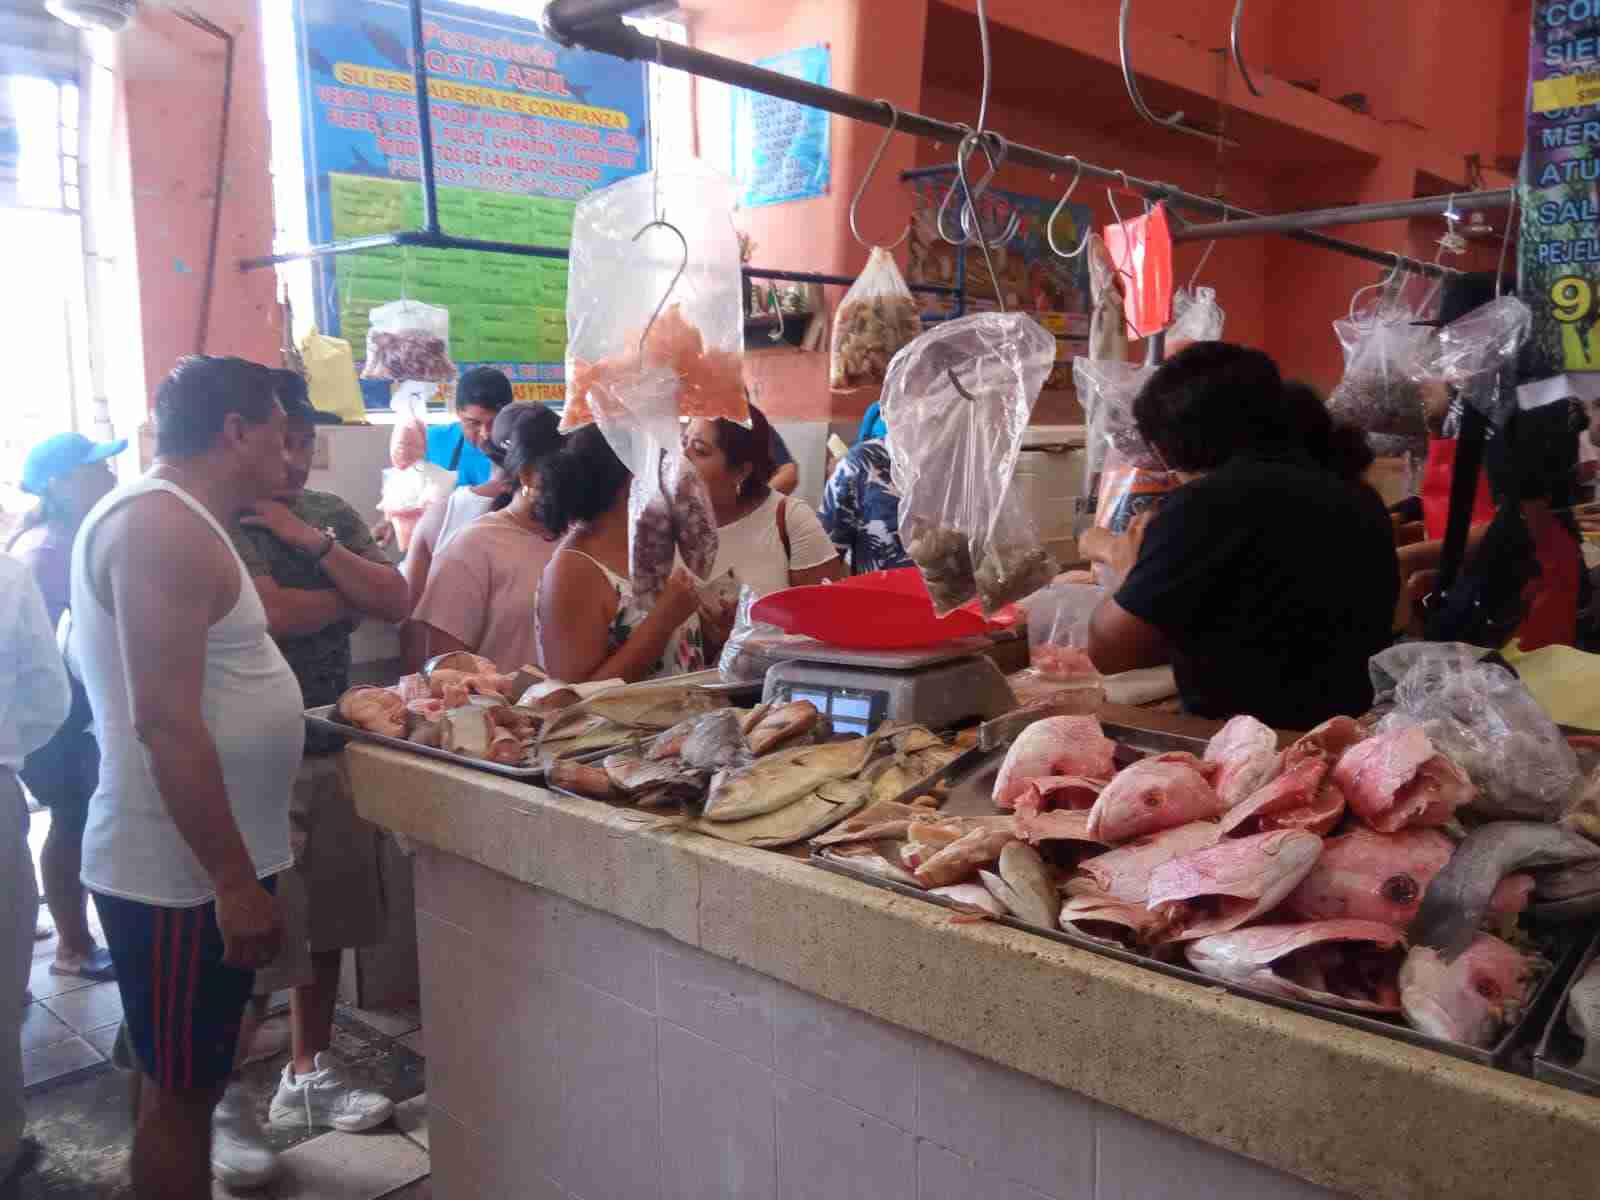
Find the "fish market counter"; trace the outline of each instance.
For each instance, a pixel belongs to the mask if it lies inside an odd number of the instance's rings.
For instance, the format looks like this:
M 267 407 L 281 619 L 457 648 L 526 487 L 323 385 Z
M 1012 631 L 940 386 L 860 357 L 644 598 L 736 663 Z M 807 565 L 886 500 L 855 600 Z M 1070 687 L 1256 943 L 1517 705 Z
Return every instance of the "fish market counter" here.
M 1064 1200 L 1361 1197 L 1594 1197 L 1600 1182 L 1600 1100 L 1161 974 L 991 923 L 953 923 L 948 911 L 815 868 L 801 858 L 653 828 L 635 812 L 367 744 L 348 748 L 360 812 L 414 842 L 434 1192 L 441 1200 L 848 1197 L 876 1200 Z

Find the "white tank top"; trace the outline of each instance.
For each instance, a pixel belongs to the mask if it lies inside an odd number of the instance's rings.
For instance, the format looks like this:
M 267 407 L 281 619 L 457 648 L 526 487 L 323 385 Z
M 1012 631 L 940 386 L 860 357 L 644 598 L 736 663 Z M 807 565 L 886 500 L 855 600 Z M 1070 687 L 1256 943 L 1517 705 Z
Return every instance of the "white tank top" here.
M 135 735 L 120 637 L 114 617 L 100 602 L 90 582 L 104 555 L 95 540 L 97 526 L 131 499 L 161 490 L 178 498 L 213 530 L 239 568 L 239 598 L 227 615 L 206 630 L 206 656 L 202 693 L 202 715 L 217 748 L 231 811 L 259 877 L 267 877 L 290 866 L 288 811 L 292 784 L 301 760 L 304 737 L 302 697 L 298 682 L 268 632 L 266 614 L 256 588 L 224 530 L 204 506 L 171 482 L 147 477 L 112 491 L 86 518 L 74 544 L 72 558 L 72 653 L 90 698 L 101 754 L 99 785 L 92 799 L 83 841 L 82 882 L 93 891 L 164 907 L 195 907 L 215 897 L 212 882 L 177 829 L 159 793 L 145 749 Z

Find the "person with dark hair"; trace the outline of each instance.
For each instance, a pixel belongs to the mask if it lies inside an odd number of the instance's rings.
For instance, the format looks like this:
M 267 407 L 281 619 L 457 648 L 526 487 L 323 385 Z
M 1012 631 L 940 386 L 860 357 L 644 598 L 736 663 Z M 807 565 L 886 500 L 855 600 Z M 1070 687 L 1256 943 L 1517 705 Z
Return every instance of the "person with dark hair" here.
M 512 385 L 506 375 L 495 367 L 479 366 L 463 372 L 456 386 L 454 404 L 458 419 L 456 423 L 428 425 L 425 459 L 454 473 L 458 489 L 488 483 L 494 477 L 492 457 L 488 455 L 489 436 L 495 416 L 514 401 Z
M 813 510 L 803 501 L 777 492 L 767 482 L 773 474 L 771 427 L 765 416 L 752 406 L 749 428 L 724 419 L 696 419 L 685 427 L 683 452 L 706 484 L 718 527 L 719 549 L 708 583 L 702 590 L 702 623 L 709 649 L 716 651 L 731 633 L 741 587 L 751 587 L 759 596 L 785 588 L 838 579 L 844 574 L 837 553 Z
M 701 670 L 706 663 L 698 613 L 699 595 L 696 579 L 681 565 L 674 570 L 660 596 L 648 608 L 634 596 L 630 575 L 628 498 L 631 475 L 596 426 L 586 426 L 567 436 L 560 451 L 539 460 L 533 515 L 551 537 L 560 539 L 541 579 L 536 608 L 536 630 L 543 669 L 552 677 L 570 683 L 619 678 L 629 682 Z
M 90 799 L 98 785 L 99 753 L 92 726 L 88 697 L 80 681 L 68 675 L 73 699 L 67 720 L 48 742 L 28 756 L 20 776 L 37 801 L 50 810 L 50 828 L 39 856 L 39 874 L 58 939 L 50 973 L 99 981 L 114 979 L 115 969 L 108 951 L 97 946 L 88 926 L 86 893 L 80 880 L 82 839 Z M 86 515 L 117 484 L 108 462 L 128 448 L 126 439 L 96 444 L 79 433 L 63 433 L 45 440 L 29 452 L 24 464 L 22 490 L 38 497 L 39 504 L 27 513 L 5 549 L 29 567 L 43 595 L 51 628 L 57 628 L 70 605 L 70 563 L 73 538 Z
M 293 779 L 289 820 L 294 837 L 294 867 L 280 875 L 278 897 L 284 917 L 285 945 L 282 957 L 258 974 L 254 992 L 259 999 L 289 988 L 292 1053 L 269 1111 L 274 1124 L 329 1126 L 352 1133 L 386 1121 L 394 1106 L 386 1097 L 350 1082 L 332 1051 L 332 1020 L 343 950 L 376 944 L 383 937 L 384 919 L 375 830 L 356 815 L 338 737 L 308 728 L 304 756 Z M 334 494 L 307 488 L 318 434 L 304 379 L 289 370 L 270 373 L 287 417 L 285 443 L 288 472 L 283 488 L 239 517 L 232 538 L 265 607 L 269 631 L 298 680 L 306 708 L 334 704 L 350 685 L 351 636 L 361 619 L 401 621 L 408 611 L 404 580 L 378 547 L 356 509 Z M 212 1152 L 219 1169 L 254 1174 L 272 1156 L 264 1141 L 241 1150 L 222 1143 Z M 248 1108 L 253 1102 L 236 1081 L 230 1085 L 219 1111 Z
M 1234 345 L 1209 341 L 1188 346 L 1157 370 L 1134 401 L 1139 434 L 1156 455 L 1185 482 L 1155 512 L 1139 517 L 1118 545 L 1111 564 L 1124 579 L 1117 593 L 1103 601 L 1091 620 L 1089 651 L 1103 674 L 1172 662 L 1186 711 L 1217 720 L 1246 712 L 1279 728 L 1308 729 L 1335 715 L 1361 715 L 1371 704 L 1366 660 L 1389 644 L 1400 582 L 1390 523 L 1379 495 L 1359 479 L 1365 463 L 1346 432 L 1309 412 L 1304 392 L 1288 395 L 1275 363 L 1264 353 Z
M 266 609 L 227 531 L 240 515 L 276 495 L 286 486 L 285 414 L 269 369 L 235 358 L 192 357 L 182 360 L 160 387 L 156 404 L 157 462 L 148 474 L 109 493 L 85 519 L 73 547 L 69 655 L 88 691 L 103 759 L 84 837 L 82 878 L 94 899 L 115 965 L 129 1042 L 142 1079 L 131 1166 L 134 1193 L 142 1197 L 209 1197 L 213 1172 L 232 1183 L 264 1182 L 272 1172 L 271 1159 L 242 1162 L 229 1156 L 259 1136 L 249 1111 L 215 1111 L 231 1072 L 255 972 L 278 956 L 283 926 L 273 891 L 276 875 L 291 864 L 288 802 L 304 744 L 303 700 L 295 675 L 269 634 Z M 326 559 L 336 539 L 320 539 L 312 557 Z
M 428 657 L 459 649 L 481 654 L 508 672 L 525 665 L 541 665 L 533 611 L 540 581 L 554 550 L 553 539 L 536 515 L 540 461 L 562 449 L 557 416 L 544 405 L 516 404 L 502 409 L 495 421 L 490 445 L 503 456 L 506 476 L 515 485 L 496 501 L 497 508 L 466 526 L 435 561 L 424 593 L 412 620 L 426 631 Z

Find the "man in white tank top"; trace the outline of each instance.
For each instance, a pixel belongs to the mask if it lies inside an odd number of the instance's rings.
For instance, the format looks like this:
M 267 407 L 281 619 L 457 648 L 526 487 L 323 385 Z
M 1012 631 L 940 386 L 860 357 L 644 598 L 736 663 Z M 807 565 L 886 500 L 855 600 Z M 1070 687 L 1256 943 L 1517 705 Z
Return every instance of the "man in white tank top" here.
M 179 363 L 156 396 L 157 464 L 147 475 L 112 492 L 86 518 L 73 548 L 71 650 L 90 698 L 104 758 L 84 837 L 82 882 L 91 889 L 118 972 L 126 1029 L 144 1078 L 132 1158 L 133 1187 L 140 1200 L 200 1200 L 211 1195 L 212 1117 L 229 1075 L 255 970 L 276 957 L 282 926 L 272 891 L 273 877 L 291 863 L 287 805 L 303 746 L 302 697 L 294 676 L 268 634 L 263 605 L 226 532 L 240 513 L 285 486 L 284 415 L 266 368 L 237 359 L 189 358 Z M 274 1163 L 265 1153 L 253 1165 L 230 1155 L 226 1183 L 263 1183 Z M 218 1143 L 250 1134 L 247 1115 L 218 1113 Z

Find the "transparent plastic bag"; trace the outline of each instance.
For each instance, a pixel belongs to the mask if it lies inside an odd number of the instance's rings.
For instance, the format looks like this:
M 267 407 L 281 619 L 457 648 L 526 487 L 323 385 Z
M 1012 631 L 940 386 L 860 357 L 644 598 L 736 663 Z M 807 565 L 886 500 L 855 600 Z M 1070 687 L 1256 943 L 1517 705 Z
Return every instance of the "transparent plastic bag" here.
M 1123 282 L 1099 233 L 1092 233 L 1088 235 L 1087 255 L 1092 303 L 1089 340 L 1089 358 L 1101 362 L 1122 362 L 1127 358 L 1128 344 Z
M 390 459 L 394 469 L 404 470 L 422 462 L 426 455 L 427 435 L 425 420 L 427 408 L 427 385 L 407 383 L 394 388 L 391 397 L 391 409 L 395 418 L 390 441 Z
M 1480 791 L 1469 810 L 1482 818 L 1553 822 L 1560 819 L 1578 799 L 1583 781 L 1576 754 L 1557 726 L 1517 678 L 1501 664 L 1480 661 L 1481 649 L 1454 643 L 1424 643 L 1411 647 L 1410 663 L 1393 688 L 1394 709 L 1378 724 L 1381 731 L 1423 723 L 1436 747 L 1465 770 Z
M 1165 469 L 1140 436 L 1132 411 L 1135 399 L 1156 368 L 1119 362 L 1078 358 L 1074 360 L 1074 380 L 1088 422 L 1084 501 L 1077 531 L 1092 525 L 1122 534 L 1137 516 L 1158 506 L 1165 495 L 1180 486 L 1178 479 Z M 1102 565 L 1095 572 L 1103 586 L 1114 582 Z
M 402 381 L 408 380 L 447 383 L 456 380 L 457 369 L 449 356 L 449 313 L 447 309 L 413 300 L 402 299 L 379 306 L 371 311 L 362 379 Z
M 406 468 L 385 468 L 382 472 L 381 492 L 378 507 L 394 528 L 398 548 L 403 555 L 408 551 L 415 528 L 429 504 L 447 497 L 454 488 L 455 478 L 452 473 L 432 463 L 420 461 Z
M 566 370 L 567 398 L 560 429 L 564 432 L 595 421 L 587 400 L 595 386 L 634 375 L 641 366 L 667 368 L 677 374 L 679 415 L 690 417 L 721 417 L 748 424 L 748 404 L 744 393 L 742 283 L 738 240 L 731 217 L 736 191 L 735 181 L 693 159 L 621 181 L 587 195 L 576 207 L 569 257 Z M 656 222 L 661 213 L 673 228 Z
M 1360 308 L 1354 296 L 1349 317 L 1333 322 L 1346 361 L 1343 377 L 1328 398 L 1328 408 L 1334 417 L 1369 433 L 1415 436 L 1425 434 L 1423 391 L 1414 377 L 1417 363 L 1431 337 L 1431 329 L 1415 323 L 1424 320 L 1426 306 L 1408 301 L 1402 291 L 1384 288 L 1377 302 Z
M 736 617 L 732 632 L 722 650 L 718 665 L 719 676 L 726 683 L 750 683 L 762 681 L 771 667 L 787 659 L 781 648 L 787 636 L 779 627 L 751 620 L 750 609 L 760 597 L 753 588 L 747 585 L 740 588 Z
M 1474 309 L 1439 329 L 1436 336 L 1427 344 L 1414 366 L 1414 375 L 1420 382 L 1435 381 L 1461 386 L 1488 372 L 1496 372 L 1514 361 L 1531 330 L 1532 312 L 1526 303 L 1516 296 L 1505 295 Z
M 1221 340 L 1225 321 L 1225 313 L 1217 302 L 1215 288 L 1199 287 L 1194 289 L 1179 289 L 1173 296 L 1173 321 L 1166 332 L 1166 348 L 1169 355 L 1182 347 L 1178 344 Z
M 1030 665 L 1043 678 L 1056 680 L 1099 679 L 1099 672 L 1087 653 L 1089 623 L 1094 612 L 1107 593 L 1103 588 L 1088 584 L 1058 582 L 1047 587 L 1022 602 L 1028 618 Z
M 888 427 L 892 480 L 900 498 L 900 535 L 908 553 L 920 569 L 936 612 L 942 616 L 977 595 L 989 613 L 1036 590 L 1056 574 L 1056 563 L 1043 548 L 1031 520 L 1009 489 L 1030 413 L 1055 359 L 1055 338 L 1025 314 L 980 313 L 941 324 L 902 350 L 892 361 L 882 394 L 882 412 Z
M 830 383 L 833 390 L 849 390 L 882 382 L 893 356 L 922 332 L 918 307 L 888 249 L 874 246 L 863 271 L 843 297 L 835 313 L 830 350 Z
M 630 570 L 634 595 L 646 607 L 660 596 L 679 556 L 691 572 L 703 580 L 712 573 L 720 540 L 706 485 L 682 451 L 679 417 L 679 377 L 667 367 L 644 367 L 591 389 L 586 398 L 608 444 L 633 475 L 629 490 Z

